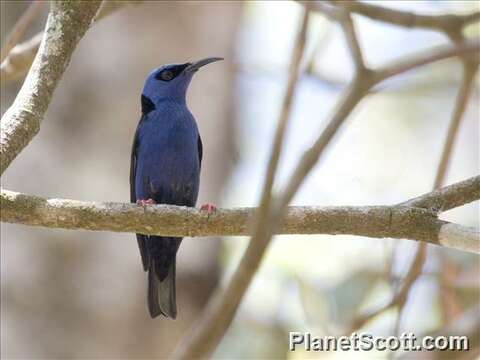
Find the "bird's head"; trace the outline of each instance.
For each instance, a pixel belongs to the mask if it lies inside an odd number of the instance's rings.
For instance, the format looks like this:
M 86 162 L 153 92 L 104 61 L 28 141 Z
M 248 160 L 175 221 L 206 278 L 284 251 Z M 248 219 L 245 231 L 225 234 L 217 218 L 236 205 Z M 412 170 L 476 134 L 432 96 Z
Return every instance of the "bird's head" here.
M 204 59 L 191 63 L 190 62 L 182 64 L 172 64 L 164 65 L 152 71 L 147 77 L 142 94 L 142 101 L 150 101 L 154 104 L 160 101 L 169 100 L 180 102 L 185 102 L 186 91 L 193 75 L 197 70 L 205 65 L 216 61 L 223 60 L 223 58 L 213 57 Z

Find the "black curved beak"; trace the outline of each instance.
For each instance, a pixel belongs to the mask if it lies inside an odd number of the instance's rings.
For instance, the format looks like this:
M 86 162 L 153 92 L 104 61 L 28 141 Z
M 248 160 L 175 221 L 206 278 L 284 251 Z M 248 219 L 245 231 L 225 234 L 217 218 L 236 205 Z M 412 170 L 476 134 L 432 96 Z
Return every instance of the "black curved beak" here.
M 220 57 L 209 57 L 211 58 L 206 58 L 193 63 L 192 63 L 186 67 L 184 71 L 187 72 L 194 72 L 198 70 L 200 68 L 204 66 L 213 62 L 220 61 L 224 59 Z

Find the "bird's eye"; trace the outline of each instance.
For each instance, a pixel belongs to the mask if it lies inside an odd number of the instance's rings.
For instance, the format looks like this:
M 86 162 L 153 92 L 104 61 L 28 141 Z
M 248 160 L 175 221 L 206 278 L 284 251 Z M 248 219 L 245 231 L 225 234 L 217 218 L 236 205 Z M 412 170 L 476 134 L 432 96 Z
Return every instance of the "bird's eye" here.
M 160 79 L 164 81 L 169 81 L 173 79 L 174 77 L 174 75 L 172 71 L 168 70 L 165 70 L 160 73 Z

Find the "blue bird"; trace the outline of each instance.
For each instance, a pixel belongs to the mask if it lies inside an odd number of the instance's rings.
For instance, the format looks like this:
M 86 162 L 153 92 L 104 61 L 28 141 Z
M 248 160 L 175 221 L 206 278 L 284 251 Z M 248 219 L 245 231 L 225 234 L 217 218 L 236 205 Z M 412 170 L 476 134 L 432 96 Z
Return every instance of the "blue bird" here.
M 192 63 L 165 65 L 152 71 L 146 79 L 141 98 L 141 107 L 142 115 L 135 134 L 131 153 L 130 184 L 131 202 L 144 206 L 148 204 L 170 204 L 182 206 L 194 207 L 198 196 L 200 172 L 202 157 L 202 143 L 195 120 L 186 104 L 186 92 L 193 75 L 200 67 L 223 59 L 221 58 L 208 58 Z M 148 306 L 151 317 L 154 318 L 161 314 L 174 319 L 177 315 L 175 281 L 176 254 L 182 239 L 178 237 L 166 237 L 137 234 L 137 239 L 141 255 L 144 271 L 148 272 Z M 206 204 L 201 209 L 210 212 L 215 210 L 214 205 Z

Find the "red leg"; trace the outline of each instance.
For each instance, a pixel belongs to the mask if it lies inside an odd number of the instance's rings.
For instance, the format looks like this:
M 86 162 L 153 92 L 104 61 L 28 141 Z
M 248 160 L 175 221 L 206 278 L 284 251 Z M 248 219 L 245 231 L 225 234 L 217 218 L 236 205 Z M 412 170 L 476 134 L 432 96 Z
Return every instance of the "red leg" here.
M 217 208 L 215 205 L 209 203 L 205 203 L 207 204 L 203 204 L 200 208 L 200 211 L 206 211 L 208 215 L 215 213 Z
M 137 200 L 137 204 L 141 206 L 152 205 L 156 204 L 156 202 L 152 199 L 151 198 L 146 200 L 145 199 L 141 199 Z

